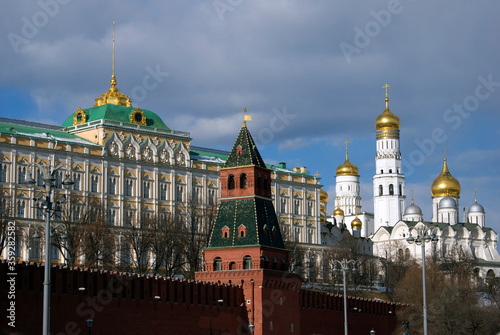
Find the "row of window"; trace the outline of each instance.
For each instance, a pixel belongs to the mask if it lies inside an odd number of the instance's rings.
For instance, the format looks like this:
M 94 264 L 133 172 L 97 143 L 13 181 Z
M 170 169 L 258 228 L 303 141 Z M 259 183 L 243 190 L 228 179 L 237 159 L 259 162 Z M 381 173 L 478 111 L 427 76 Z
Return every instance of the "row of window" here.
M 258 174 L 256 180 L 255 185 L 256 189 L 262 189 L 266 190 L 270 189 L 271 181 L 269 180 L 268 179 L 266 174 L 263 179 L 260 174 Z M 246 189 L 248 184 L 247 177 L 246 173 L 241 173 L 239 176 L 239 188 L 242 189 Z M 235 177 L 233 174 L 229 174 L 227 180 L 228 190 L 232 190 L 236 188 L 235 181 Z
M 394 186 L 395 185 L 391 184 L 389 186 L 388 193 L 386 194 L 390 195 L 394 195 Z M 382 185 L 379 185 L 379 196 L 385 195 L 384 194 L 384 189 Z M 399 191 L 398 195 L 403 195 L 402 190 L 402 184 L 399 184 L 398 187 L 398 191 Z
M 118 177 L 114 176 L 109 176 L 107 182 L 107 194 L 114 195 L 119 193 L 118 185 Z M 136 189 L 135 180 L 128 178 L 125 181 L 123 193 L 126 196 L 135 196 Z M 143 199 L 148 199 L 152 198 L 152 181 L 144 180 L 142 183 L 141 195 Z M 100 192 L 100 175 L 90 175 L 90 192 L 95 193 Z M 18 167 L 17 181 L 20 185 L 24 183 L 29 172 L 28 166 L 23 165 Z M 72 190 L 78 191 L 82 191 L 82 173 L 74 172 L 71 177 L 74 183 Z M 66 176 L 66 171 L 54 171 L 55 180 L 54 189 L 62 189 L 62 183 Z M 159 196 L 160 200 L 169 200 L 169 184 L 161 182 L 159 186 Z M 7 178 L 8 168 L 8 164 L 0 164 L 0 182 L 8 182 Z M 175 201 L 184 201 L 184 185 L 176 185 Z M 35 176 L 36 186 L 43 186 L 43 173 L 38 169 L 36 169 Z M 199 187 L 193 187 L 193 200 L 197 202 L 201 202 L 201 192 Z M 211 188 L 208 192 L 208 204 L 215 204 L 216 190 Z M 246 175 L 244 178 L 246 187 Z
M 301 215 L 302 213 L 301 208 L 302 210 L 302 200 L 298 199 L 294 199 L 293 202 L 293 214 L 297 215 Z M 286 198 L 281 198 L 280 201 L 280 212 L 283 213 L 287 213 L 288 203 L 288 199 Z M 309 216 L 313 216 L 314 214 L 314 201 L 307 201 L 307 215 Z

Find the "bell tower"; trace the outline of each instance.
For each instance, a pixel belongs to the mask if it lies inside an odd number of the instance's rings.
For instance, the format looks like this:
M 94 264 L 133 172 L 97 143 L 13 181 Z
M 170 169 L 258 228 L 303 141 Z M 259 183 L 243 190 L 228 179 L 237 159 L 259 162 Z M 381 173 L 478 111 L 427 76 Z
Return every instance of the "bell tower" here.
M 387 84 L 382 87 L 386 89 L 386 96 L 385 100 L 386 104 L 384 112 L 378 116 L 375 123 L 376 129 L 377 148 L 376 157 L 376 171 L 373 178 L 374 196 L 374 231 L 377 231 L 379 227 L 396 224 L 402 217 L 404 207 L 405 195 L 404 189 L 405 177 L 401 170 L 401 161 L 400 142 L 399 138 L 400 132 L 400 118 L 389 110 L 388 88 L 391 86 Z

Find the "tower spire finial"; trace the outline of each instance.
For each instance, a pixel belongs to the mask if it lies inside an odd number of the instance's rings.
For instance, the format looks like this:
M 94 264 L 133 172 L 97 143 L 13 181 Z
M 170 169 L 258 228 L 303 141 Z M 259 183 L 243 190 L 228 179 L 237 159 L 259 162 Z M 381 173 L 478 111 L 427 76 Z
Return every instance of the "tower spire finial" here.
M 446 158 L 446 152 L 447 148 L 444 148 L 444 161 L 448 160 Z
M 344 143 L 346 148 L 346 162 L 348 159 L 348 143 L 350 143 L 346 140 Z
M 113 32 L 112 51 L 112 75 L 110 83 L 112 87 L 112 90 L 116 90 L 116 83 L 117 85 L 115 74 L 115 19 L 113 19 Z
M 474 189 L 475 195 L 475 203 L 477 203 L 477 188 Z
M 114 77 L 115 71 L 115 20 L 113 17 L 113 50 L 112 67 L 112 74 Z
M 387 84 L 387 83 L 381 88 L 385 88 L 386 92 L 386 98 L 388 98 L 388 88 L 392 86 L 390 85 Z
M 414 196 L 413 195 L 414 191 L 412 188 L 411 192 L 412 196 L 412 206 L 414 203 Z
M 389 108 L 388 101 L 389 103 L 388 92 L 388 88 L 392 86 L 390 85 L 387 84 L 387 83 L 381 88 L 385 88 L 386 93 L 385 91 L 386 96 L 385 98 L 386 106 L 386 110 L 390 109 Z
M 252 121 L 252 120 L 251 116 L 247 114 L 247 108 L 245 107 L 240 110 L 243 111 L 244 115 L 244 118 L 243 125 L 246 126 L 246 121 Z

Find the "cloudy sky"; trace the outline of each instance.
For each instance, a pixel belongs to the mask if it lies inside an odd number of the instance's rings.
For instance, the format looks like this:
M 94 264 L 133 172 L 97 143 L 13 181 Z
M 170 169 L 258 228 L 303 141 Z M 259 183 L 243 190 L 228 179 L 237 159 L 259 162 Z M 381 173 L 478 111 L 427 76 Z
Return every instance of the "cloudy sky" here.
M 333 211 L 335 168 L 344 161 L 344 141 L 349 141 L 350 160 L 360 168 L 364 211 L 373 211 L 371 179 L 375 169 L 375 119 L 384 109 L 385 83 L 389 83 L 390 108 L 401 120 L 401 146 L 405 168 L 407 197 L 414 188 L 416 204 L 422 207 L 426 221 L 431 219 L 430 185 L 441 170 L 445 146 L 451 173 L 462 183 L 460 206 L 468 208 L 474 201 L 474 188 L 478 189 L 478 200 L 487 211 L 486 224 L 500 233 L 500 167 L 500 69 L 498 65 L 500 26 L 498 1 L 374 0 L 341 1 L 255 0 L 153 1 L 40 0 L 36 1 L 6 1 L 2 3 L 0 41 L 0 94 L 3 116 L 59 125 L 79 107 L 90 108 L 95 98 L 108 89 L 112 68 L 112 20 L 116 19 L 116 52 L 115 71 L 120 91 L 130 96 L 134 105 L 157 112 L 171 129 L 191 132 L 194 145 L 230 150 L 242 122 L 242 108 L 246 106 L 253 119 L 249 126 L 267 163 L 287 162 L 287 167 L 306 166 L 309 173 L 321 175 L 322 183 L 330 195 L 329 214 Z

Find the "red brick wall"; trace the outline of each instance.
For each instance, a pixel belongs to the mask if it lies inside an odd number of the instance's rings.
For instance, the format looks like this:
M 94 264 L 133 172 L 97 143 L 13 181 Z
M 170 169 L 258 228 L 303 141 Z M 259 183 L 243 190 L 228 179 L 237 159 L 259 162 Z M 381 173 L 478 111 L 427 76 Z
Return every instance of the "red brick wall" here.
M 60 268 L 52 266 L 51 321 L 52 334 L 87 334 L 86 320 L 90 315 L 94 320 L 93 334 L 204 334 L 248 334 L 247 326 L 253 312 L 262 315 L 256 326 L 256 335 L 259 327 L 261 334 L 281 334 L 290 332 L 290 324 L 294 324 L 294 334 L 343 334 L 343 298 L 339 296 L 300 290 L 300 279 L 295 275 L 277 271 L 260 269 L 213 272 L 203 272 L 199 277 L 206 281 L 186 281 L 86 270 Z M 42 328 L 43 266 L 20 263 L 16 266 L 15 309 L 16 328 L 9 328 L 5 316 L 0 322 L 0 333 L 39 334 Z M 380 334 L 390 334 L 397 325 L 396 312 L 401 306 L 385 302 L 348 298 L 349 335 L 366 335 L 373 328 Z M 1 315 L 5 315 L 10 302 L 7 296 L 9 290 L 7 262 L 0 262 L 0 305 Z M 251 283 L 249 278 L 254 278 L 254 303 L 248 305 Z M 248 270 L 248 279 L 242 274 Z M 272 320 L 274 330 L 269 329 Z M 224 284 L 231 279 L 232 285 Z M 79 287 L 86 287 L 80 292 Z
M 94 320 L 92 334 L 152 334 L 156 333 L 181 334 L 238 334 L 248 324 L 241 286 L 217 284 L 127 275 L 95 271 L 60 269 L 53 266 L 51 282 L 51 334 L 87 334 L 86 320 L 90 315 Z M 25 265 L 21 263 L 16 267 L 16 329 L 9 327 L 4 316 L 0 322 L 0 333 L 39 334 L 42 328 L 43 278 L 43 267 L 35 265 Z M 0 267 L 0 309 L 4 315 L 10 301 L 7 297 L 8 286 L 7 263 L 1 262 Z M 86 287 L 85 291 L 78 290 L 79 287 Z

